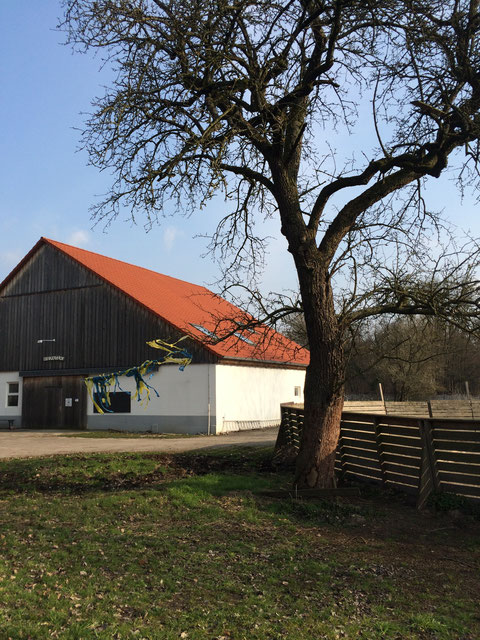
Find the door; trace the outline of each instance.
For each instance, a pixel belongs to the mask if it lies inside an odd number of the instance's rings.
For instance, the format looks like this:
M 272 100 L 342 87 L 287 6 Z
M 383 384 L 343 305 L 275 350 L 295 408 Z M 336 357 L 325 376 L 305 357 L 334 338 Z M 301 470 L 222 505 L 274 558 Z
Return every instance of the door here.
M 23 377 L 22 425 L 26 428 L 79 429 L 86 429 L 86 389 L 83 377 L 75 376 L 40 376 L 36 377 Z

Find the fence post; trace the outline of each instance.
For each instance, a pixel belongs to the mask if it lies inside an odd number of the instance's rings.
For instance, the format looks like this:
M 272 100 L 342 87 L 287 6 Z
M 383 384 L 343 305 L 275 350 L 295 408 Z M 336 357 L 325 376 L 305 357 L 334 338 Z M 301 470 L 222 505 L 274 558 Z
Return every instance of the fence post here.
M 471 399 L 469 388 L 469 384 L 468 381 L 465 381 L 465 386 L 467 398 L 469 404 L 470 410 L 472 417 L 472 419 L 475 419 L 472 402 Z
M 387 475 L 383 447 L 381 439 L 381 432 L 379 424 L 380 420 L 378 417 L 374 417 L 374 426 L 377 455 L 381 470 L 382 482 L 382 486 L 385 487 L 387 480 Z
M 433 418 L 433 413 L 432 409 L 431 400 L 428 400 L 427 403 L 428 414 L 430 418 Z
M 431 420 L 419 420 L 418 424 L 419 428 L 422 448 L 419 484 L 417 500 L 417 509 L 422 509 L 425 505 L 432 492 L 440 490 L 440 485 L 438 477 L 438 472 L 436 467 Z
M 344 480 L 346 470 L 343 458 L 344 452 L 344 448 L 343 425 L 343 411 L 341 419 L 339 439 L 337 447 L 336 458 L 340 464 L 340 471 L 338 475 L 338 479 L 340 482 Z
M 387 407 L 384 396 L 383 391 L 383 387 L 381 382 L 378 383 L 380 396 L 382 402 L 384 406 L 385 415 L 387 415 L 388 414 Z
M 281 404 L 281 422 L 274 451 L 273 460 L 275 464 L 289 465 L 294 463 L 298 453 L 300 444 L 301 433 L 303 425 L 303 413 L 300 414 L 300 408 L 287 404 Z
M 288 412 L 289 418 L 287 430 L 287 438 L 290 446 L 291 446 L 297 455 L 300 447 L 301 430 L 302 432 L 303 422 L 300 417 L 298 409 L 294 408 L 290 408 Z

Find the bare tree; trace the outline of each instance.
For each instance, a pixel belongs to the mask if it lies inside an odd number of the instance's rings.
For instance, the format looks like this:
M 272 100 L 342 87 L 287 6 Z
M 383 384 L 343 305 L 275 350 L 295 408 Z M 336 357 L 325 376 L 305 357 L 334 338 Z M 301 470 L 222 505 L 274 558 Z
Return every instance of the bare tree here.
M 467 185 L 477 180 L 480 94 L 479 17 L 478 0 L 103 0 L 64 0 L 63 28 L 70 43 L 79 49 L 101 49 L 116 72 L 110 89 L 94 103 L 95 109 L 86 124 L 84 142 L 93 164 L 116 174 L 110 194 L 96 209 L 97 219 L 112 220 L 123 205 L 152 222 L 174 198 L 181 207 L 195 209 L 219 191 L 234 203 L 232 212 L 221 221 L 211 245 L 225 265 L 230 282 L 236 279 L 236 269 L 261 261 L 262 242 L 255 232 L 255 216 L 276 215 L 295 264 L 311 356 L 305 383 L 305 426 L 295 480 L 305 487 L 331 486 L 343 399 L 345 369 L 344 340 L 349 328 L 366 317 L 387 313 L 438 315 L 474 330 L 478 311 L 477 245 L 448 249 L 441 258 L 435 242 L 445 233 L 440 218 L 427 210 L 422 191 L 425 180 L 441 176 L 450 157 L 459 163 L 458 179 Z M 371 136 L 348 137 L 365 131 L 365 105 L 371 105 Z
M 445 332 L 446 327 L 435 318 L 421 318 L 417 316 L 396 317 L 388 318 L 383 316 L 381 320 L 376 322 L 359 336 L 352 350 L 352 356 L 349 363 L 346 383 L 347 395 L 355 384 L 363 385 L 364 390 L 378 398 L 378 381 L 382 383 L 385 396 L 394 401 L 421 399 L 425 400 L 444 391 L 443 382 L 447 356 L 450 356 L 449 347 Z

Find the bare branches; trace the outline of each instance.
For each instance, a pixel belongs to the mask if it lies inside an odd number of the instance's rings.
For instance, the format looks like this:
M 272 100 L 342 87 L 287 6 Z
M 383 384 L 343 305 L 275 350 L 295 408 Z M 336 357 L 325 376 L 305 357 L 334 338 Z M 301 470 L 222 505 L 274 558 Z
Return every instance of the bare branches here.
M 211 248 L 232 273 L 253 263 L 255 275 L 262 264 L 261 252 L 266 240 L 256 234 L 254 217 L 276 212 L 299 273 L 322 272 L 324 279 L 334 276 L 347 262 L 351 269 L 351 298 L 363 304 L 362 275 L 366 265 L 386 260 L 394 272 L 396 251 L 413 238 L 430 215 L 417 189 L 424 178 L 440 176 L 458 148 L 465 148 L 467 161 L 459 180 L 478 180 L 480 127 L 480 21 L 478 3 L 467 0 L 397 0 L 390 2 L 291 0 L 216 0 L 212 3 L 174 0 L 64 0 L 65 17 L 61 25 L 74 47 L 99 49 L 117 72 L 112 87 L 96 101 L 82 140 L 93 165 L 114 172 L 115 180 L 108 197 L 94 208 L 96 219 L 112 220 L 125 205 L 134 216 L 145 215 L 151 224 L 173 203 L 182 210 L 188 201 L 192 210 L 219 192 L 234 204 L 212 239 Z M 340 170 L 339 153 L 326 145 L 342 122 L 354 131 L 357 112 L 369 98 L 373 107 L 370 144 Z M 375 288 L 372 304 L 348 316 L 353 322 L 364 314 L 391 312 L 408 313 L 407 308 Z M 432 301 L 410 297 L 410 312 L 429 312 Z M 404 192 L 411 193 L 401 204 L 393 196 Z M 320 167 L 320 156 L 330 162 L 330 167 Z
M 358 296 L 351 309 L 345 311 L 341 320 L 348 325 L 363 319 L 380 315 L 429 316 L 438 318 L 459 329 L 480 337 L 480 281 L 478 277 L 479 258 L 477 244 L 469 244 L 451 254 L 444 254 L 431 261 L 423 264 L 412 262 L 405 268 L 395 271 L 384 267 L 363 297 Z

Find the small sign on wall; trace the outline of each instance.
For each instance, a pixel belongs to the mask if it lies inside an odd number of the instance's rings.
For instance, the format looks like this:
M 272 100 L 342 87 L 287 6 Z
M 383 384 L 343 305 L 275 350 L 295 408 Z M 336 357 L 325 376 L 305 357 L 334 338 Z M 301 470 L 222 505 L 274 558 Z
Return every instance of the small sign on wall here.
M 65 407 L 72 407 L 72 398 L 65 398 Z

